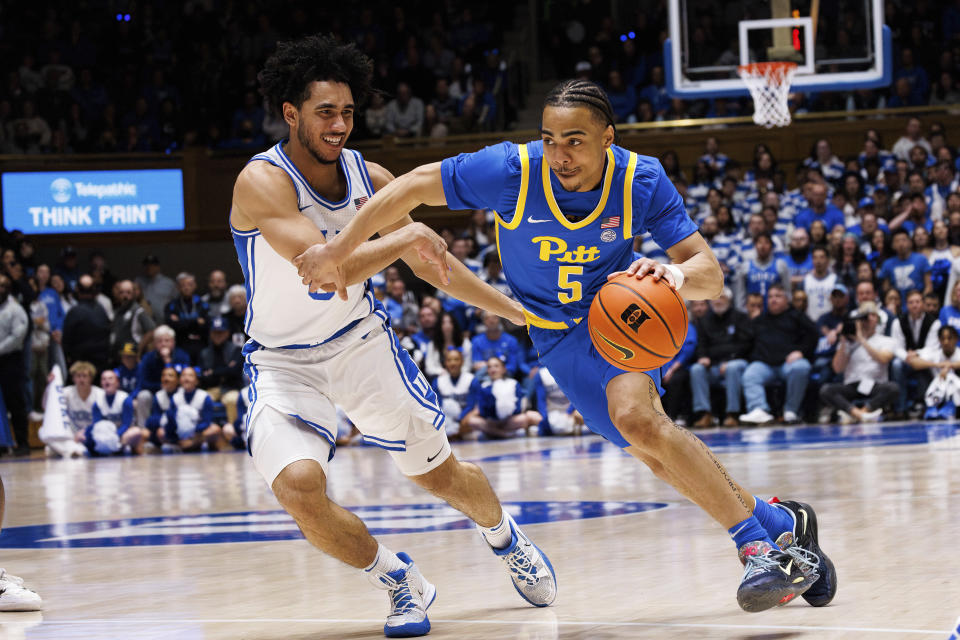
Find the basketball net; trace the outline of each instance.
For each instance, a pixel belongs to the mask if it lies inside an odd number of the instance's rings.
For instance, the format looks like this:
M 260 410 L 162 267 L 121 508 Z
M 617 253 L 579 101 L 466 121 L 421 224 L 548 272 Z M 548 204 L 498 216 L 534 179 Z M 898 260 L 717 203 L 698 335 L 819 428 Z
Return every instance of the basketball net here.
M 793 76 L 797 69 L 797 64 L 792 62 L 766 62 L 738 66 L 738 74 L 747 85 L 753 99 L 755 107 L 753 119 L 756 124 L 767 128 L 787 126 L 792 121 L 788 105 L 788 96 Z

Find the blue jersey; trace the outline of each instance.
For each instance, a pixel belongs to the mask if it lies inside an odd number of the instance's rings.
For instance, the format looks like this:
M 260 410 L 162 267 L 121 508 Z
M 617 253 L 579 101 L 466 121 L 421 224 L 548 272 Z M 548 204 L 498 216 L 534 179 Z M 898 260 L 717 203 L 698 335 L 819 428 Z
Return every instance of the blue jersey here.
M 903 307 L 906 308 L 906 293 L 911 289 L 924 290 L 925 280 L 924 276 L 929 272 L 930 268 L 929 262 L 922 254 L 912 253 L 907 259 L 903 260 L 896 256 L 887 259 L 883 264 L 878 276 L 880 280 L 889 280 L 892 287 L 900 291 L 903 301 Z
M 685 211 L 683 202 L 656 158 L 641 156 L 615 145 L 607 150 L 604 176 L 599 190 L 572 193 L 564 190 L 543 159 L 542 141 L 519 145 L 506 142 L 442 161 L 442 182 L 448 206 L 453 209 L 495 209 L 497 241 L 505 275 L 512 291 L 523 305 L 530 325 L 546 329 L 565 329 L 576 325 L 587 315 L 591 301 L 610 273 L 628 268 L 633 260 L 633 238 L 649 231 L 658 245 L 669 248 L 698 230 Z M 566 215 L 578 216 L 574 222 Z
M 748 265 L 746 277 L 746 294 L 759 294 L 763 295 L 765 303 L 769 287 L 775 283 L 779 283 L 780 279 L 780 275 L 777 269 L 776 260 L 771 260 L 769 264 L 765 267 L 758 266 L 757 263 L 751 260 Z
M 789 252 L 782 258 L 787 266 L 791 277 L 802 277 L 813 271 L 812 254 L 808 253 L 805 259 L 799 263 L 795 261 Z

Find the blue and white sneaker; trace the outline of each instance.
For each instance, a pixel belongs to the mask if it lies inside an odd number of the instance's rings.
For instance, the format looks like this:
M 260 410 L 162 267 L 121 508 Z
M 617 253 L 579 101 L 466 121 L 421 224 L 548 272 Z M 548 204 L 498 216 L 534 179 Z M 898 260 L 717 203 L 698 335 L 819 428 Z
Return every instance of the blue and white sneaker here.
M 387 587 L 391 605 L 391 610 L 384 626 L 384 634 L 388 637 L 419 637 L 429 633 L 431 626 L 426 612 L 436 597 L 436 588 L 424 578 L 409 556 L 403 552 L 398 552 L 397 557 L 406 564 L 405 568 L 381 575 L 378 579 Z
M 555 572 L 548 558 L 519 528 L 511 516 L 505 510 L 504 513 L 511 530 L 511 542 L 503 549 L 492 548 L 493 552 L 503 560 L 509 570 L 511 579 L 516 590 L 527 602 L 538 607 L 546 607 L 553 603 L 557 594 L 557 584 Z

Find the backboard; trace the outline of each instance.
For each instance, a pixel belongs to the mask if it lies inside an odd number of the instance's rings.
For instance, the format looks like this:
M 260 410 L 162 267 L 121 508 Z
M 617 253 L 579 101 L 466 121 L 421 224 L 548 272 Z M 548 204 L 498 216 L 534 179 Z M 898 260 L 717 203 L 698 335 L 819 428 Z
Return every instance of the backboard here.
M 669 0 L 669 37 L 664 44 L 664 61 L 667 90 L 672 96 L 686 99 L 749 96 L 746 86 L 737 75 L 737 65 L 759 62 L 791 61 L 799 65 L 790 90 L 794 92 L 841 91 L 889 86 L 892 78 L 891 31 L 883 24 L 883 0 L 749 0 L 725 3 L 714 0 Z

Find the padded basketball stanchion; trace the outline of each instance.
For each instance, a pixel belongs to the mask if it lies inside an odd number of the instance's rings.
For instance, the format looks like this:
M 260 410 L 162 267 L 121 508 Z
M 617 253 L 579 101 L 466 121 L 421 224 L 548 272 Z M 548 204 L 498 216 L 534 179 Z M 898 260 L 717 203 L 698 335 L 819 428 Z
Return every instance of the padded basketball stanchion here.
M 791 121 L 788 102 L 789 90 L 798 65 L 792 62 L 765 62 L 738 66 L 738 74 L 746 84 L 754 101 L 755 108 L 753 119 L 756 124 L 767 128 L 787 126 Z

